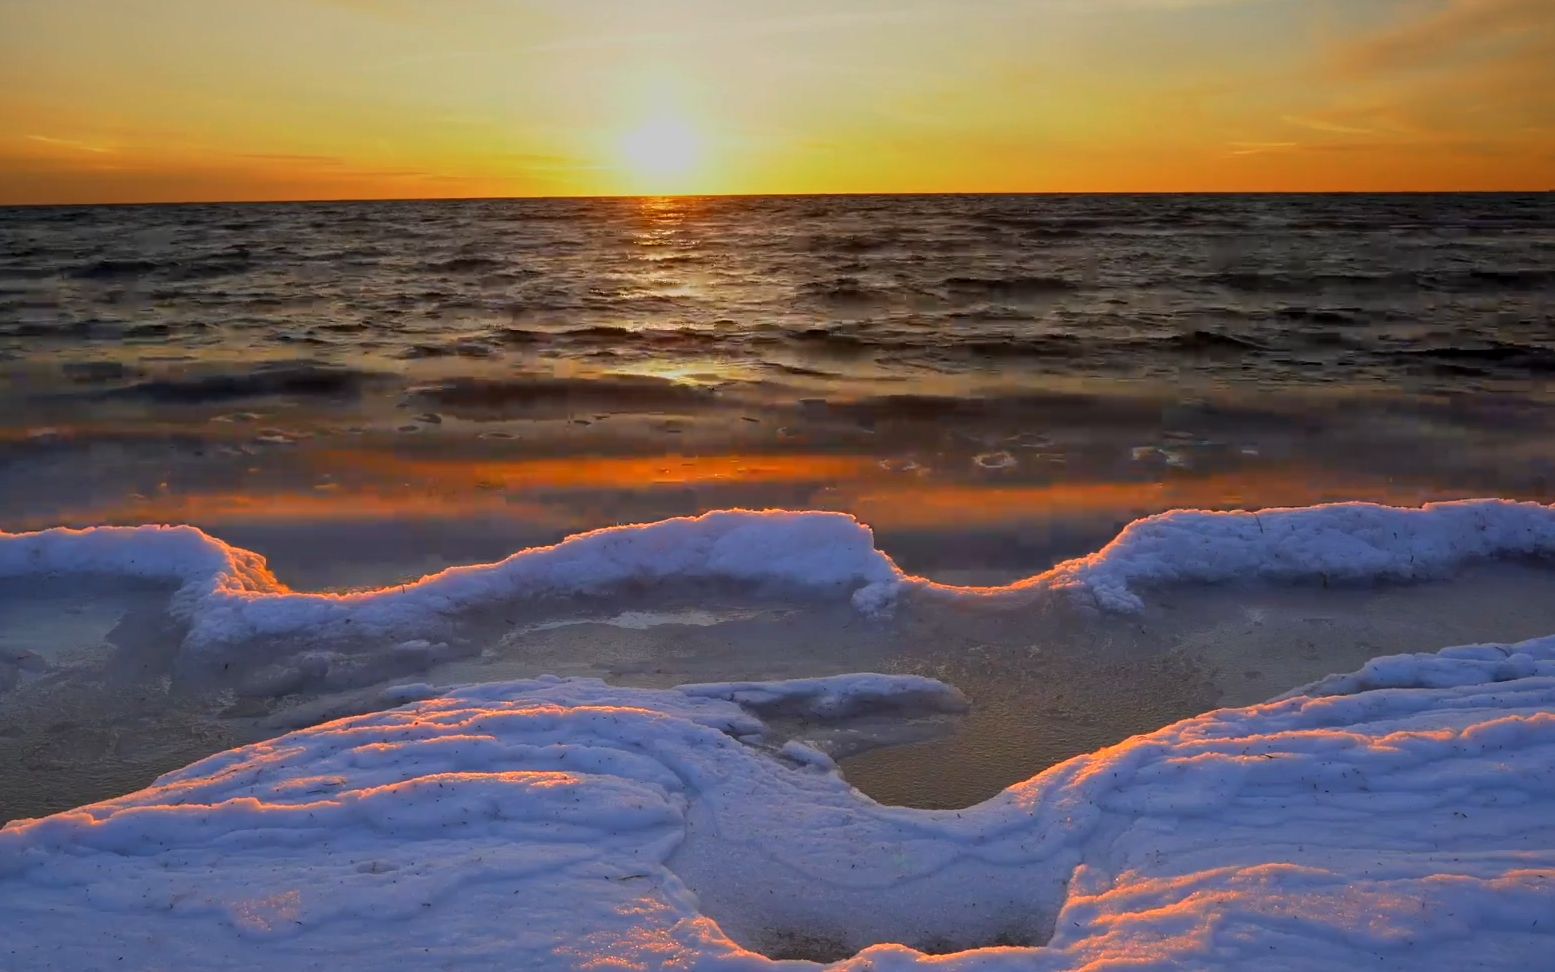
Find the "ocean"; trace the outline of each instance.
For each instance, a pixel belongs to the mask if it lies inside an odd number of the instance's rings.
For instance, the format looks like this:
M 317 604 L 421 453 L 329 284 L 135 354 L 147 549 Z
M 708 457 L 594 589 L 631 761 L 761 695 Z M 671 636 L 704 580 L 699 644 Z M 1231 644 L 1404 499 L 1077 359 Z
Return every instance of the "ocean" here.
M 1089 547 L 1132 517 L 1172 507 L 1295 504 L 1328 499 L 1416 500 L 1479 495 L 1549 498 L 1549 377 L 1555 370 L 1555 196 L 1546 195 L 750 197 L 13 208 L 0 210 L 0 482 L 5 527 L 163 520 L 211 525 L 368 514 L 523 513 L 526 538 L 742 504 L 845 510 L 900 538 L 901 556 L 931 568 L 916 548 L 922 530 L 953 523 L 967 536 L 962 566 L 1010 577 Z M 74 471 L 112 455 L 114 477 Z
M 356 391 L 358 376 L 325 377 L 326 369 L 384 369 L 409 382 L 458 374 L 522 377 L 556 372 L 670 376 L 791 394 L 827 392 L 863 397 L 918 390 L 980 390 L 1092 379 L 1255 383 L 1262 388 L 1381 387 L 1425 395 L 1517 387 L 1555 369 L 1550 300 L 1555 285 L 1555 198 L 1546 195 L 753 197 L 152 206 L 0 209 L 0 338 L 12 373 L 64 368 L 65 382 L 181 403 L 236 395 L 244 388 L 301 394 Z M 295 367 L 291 380 L 242 382 L 240 363 Z M 179 383 L 180 374 L 219 363 L 230 380 Z M 126 369 L 110 378 L 106 360 Z

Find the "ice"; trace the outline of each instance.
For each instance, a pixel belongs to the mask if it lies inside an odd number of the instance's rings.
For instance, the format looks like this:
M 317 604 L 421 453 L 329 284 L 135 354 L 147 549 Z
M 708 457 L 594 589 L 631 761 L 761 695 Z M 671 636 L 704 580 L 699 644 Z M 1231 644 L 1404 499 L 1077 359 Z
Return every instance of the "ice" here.
M 1245 705 L 1384 654 L 1457 642 L 1521 639 L 1555 630 L 1550 571 L 1531 563 L 1472 564 L 1500 548 L 1529 549 L 1550 512 L 1544 507 L 1488 502 L 1402 510 L 1345 506 L 1239 515 L 1171 514 L 1129 529 L 1106 551 L 1009 588 L 947 587 L 905 575 L 885 584 L 873 579 L 890 566 L 863 526 L 837 514 L 737 513 L 606 531 L 517 554 L 500 564 L 453 569 L 416 583 L 348 594 L 294 594 L 275 579 L 259 557 L 188 528 L 111 529 L 0 535 L 0 645 L 0 820 L 55 811 L 122 793 L 209 752 L 386 705 L 384 690 L 399 683 L 457 684 L 563 674 L 651 687 L 873 671 L 929 675 L 956 683 L 974 703 L 968 717 L 901 719 L 881 709 L 819 729 L 795 724 L 803 715 L 764 713 L 782 731 L 828 752 L 870 795 L 932 809 L 964 807 L 1059 761 L 1218 705 Z M 1429 583 L 1370 584 L 1364 575 L 1335 574 L 1331 584 L 1239 583 L 1265 576 L 1293 581 L 1393 519 L 1466 562 L 1414 557 Z M 826 561 L 849 581 L 813 586 L 795 580 L 799 563 Z M 1212 553 L 1242 567 L 1234 594 L 1193 581 L 1216 577 Z M 1108 610 L 1089 584 L 1138 597 L 1138 614 Z M 321 548 L 269 546 L 296 573 Z M 1288 560 L 1260 559 L 1259 545 L 1272 532 Z M 737 581 L 710 565 L 714 551 L 747 572 Z M 1185 582 L 1150 580 L 1186 562 Z M 1506 523 L 1528 525 L 1521 541 Z M 788 566 L 768 553 L 789 549 Z M 874 597 L 878 612 L 856 611 Z
M 295 593 L 277 581 L 258 554 L 231 546 L 190 526 L 101 527 L 0 535 L 0 578 L 45 574 L 124 576 L 179 584 L 173 607 L 191 623 L 186 645 L 193 652 L 261 638 L 306 633 L 311 639 L 397 635 L 401 639 L 421 633 L 443 616 L 506 598 L 587 593 L 658 583 L 716 580 L 850 592 L 899 581 L 900 571 L 874 547 L 871 532 L 846 514 L 728 511 L 637 526 L 608 528 L 574 536 L 557 545 L 526 550 L 495 564 L 447 569 L 412 584 L 355 594 Z
M 527 549 L 495 564 L 451 568 L 406 585 L 350 594 L 293 593 L 272 575 L 262 557 L 185 526 L 105 527 L 0 535 L 0 577 L 103 575 L 177 584 L 173 607 L 189 624 L 185 649 L 195 655 L 264 638 L 318 642 L 336 638 L 434 639 L 447 617 L 507 599 L 598 593 L 689 582 L 726 582 L 848 596 L 862 612 L 887 612 L 901 597 L 1016 598 L 1061 593 L 1108 611 L 1133 612 L 1144 606 L 1140 591 L 1163 585 L 1256 579 L 1335 582 L 1418 579 L 1443 576 L 1464 565 L 1495 558 L 1546 557 L 1555 551 L 1555 508 L 1500 500 L 1472 500 L 1404 509 L 1357 503 L 1252 512 L 1175 511 L 1136 521 L 1099 552 L 1004 587 L 955 587 L 908 575 L 875 546 L 871 531 L 849 515 L 814 511 L 726 511 L 582 533 L 553 546 Z
M 1555 713 L 1555 638 L 1376 660 L 1356 677 L 1326 680 L 1278 702 L 1205 714 L 1059 765 L 970 810 L 923 811 L 881 806 L 860 795 L 812 748 L 776 741 L 740 697 L 760 706 L 816 699 L 823 714 L 839 699 L 898 700 L 909 711 L 955 697 L 920 680 L 876 676 L 667 689 L 618 688 L 596 680 L 547 678 L 459 688 L 394 709 L 337 721 L 212 756 L 129 796 L 0 830 L 0 906 L 10 921 L 0 952 L 8 967 L 396 967 L 421 955 L 443 967 L 765 969 L 780 957 L 835 960 L 848 969 L 1250 968 L 1530 968 L 1549 953 L 1555 898 Z
M 966 698 L 953 687 L 931 678 L 909 675 L 866 674 L 774 681 L 751 681 L 678 685 L 678 691 L 690 697 L 726 699 L 760 715 L 784 715 L 834 719 L 854 716 L 883 708 L 930 713 L 952 713 L 966 711 Z
M 233 682 L 239 695 L 362 687 L 341 712 L 394 705 L 216 754 L 130 795 L 0 830 L 0 968 L 393 966 L 421 954 L 456 968 L 761 968 L 784 957 L 843 962 L 852 968 L 1065 969 L 1125 964 L 1238 969 L 1277 956 L 1325 967 L 1524 968 L 1546 953 L 1554 895 L 1555 638 L 1378 658 L 1266 704 L 1214 711 L 1064 762 L 969 809 L 921 810 L 878 805 L 852 787 L 839 767 L 848 734 L 962 710 L 958 691 L 921 675 L 884 674 L 760 681 L 735 665 L 676 688 L 621 687 L 590 679 L 540 678 L 439 689 L 446 670 L 497 663 L 438 636 L 441 621 L 512 599 L 561 597 L 552 616 L 599 621 L 572 631 L 705 652 L 737 653 L 707 620 L 804 637 L 822 620 L 836 625 L 833 666 L 879 657 L 893 636 L 846 605 L 900 614 L 907 629 L 978 667 L 975 639 L 1008 639 L 1069 614 L 961 610 L 1043 597 L 1101 619 L 1136 611 L 1159 624 L 1162 587 L 1259 579 L 1342 583 L 1443 578 L 1481 560 L 1546 556 L 1555 546 L 1555 510 L 1535 505 L 1479 500 L 1407 510 L 1361 505 L 1226 514 L 1179 512 L 1137 522 L 1099 553 L 1005 588 L 946 587 L 899 571 L 860 523 L 837 514 L 738 511 L 583 535 L 491 565 L 448 570 L 410 585 L 354 594 L 302 594 L 284 588 L 259 557 L 190 528 L 95 529 L 0 536 L 0 573 L 8 583 L 90 585 L 106 578 L 171 590 L 181 628 L 117 623 L 121 636 L 176 632 L 185 655 L 242 650 L 263 656 Z M 816 598 L 834 605 L 803 622 L 743 614 L 704 598 L 725 583 Z M 92 653 L 109 618 L 92 615 L 79 640 Z M 807 676 L 808 657 L 766 659 L 770 667 Z M 539 637 L 566 633 L 529 617 L 512 628 Z M 849 655 L 837 646 L 873 639 L 870 655 Z M 1028 723 L 1051 717 L 1028 699 Z M 621 610 L 628 591 L 644 610 Z
M 1420 579 L 1441 576 L 1466 564 L 1497 558 L 1546 557 L 1555 552 L 1555 509 L 1538 504 L 1493 500 L 1469 500 L 1427 504 L 1419 510 L 1355 503 L 1250 512 L 1173 511 L 1133 522 L 1097 554 L 1063 564 L 1026 583 L 1073 590 L 1111 610 L 1137 611 L 1143 603 L 1134 588 L 1174 583 L 1217 583 L 1243 578 L 1337 582 Z
M 1354 673 L 1330 676 L 1287 693 L 1287 697 L 1308 694 L 1349 694 L 1384 689 L 1441 688 L 1518 680 L 1534 677 L 1555 678 L 1555 635 L 1511 645 L 1488 644 L 1459 646 L 1432 653 L 1396 655 L 1373 659 Z
M 606 617 L 567 618 L 535 624 L 528 629 L 532 631 L 554 630 L 558 628 L 589 624 L 602 624 L 630 630 L 642 630 L 669 625 L 689 625 L 701 627 L 715 626 L 727 619 L 704 609 L 689 609 L 679 611 L 625 611 Z

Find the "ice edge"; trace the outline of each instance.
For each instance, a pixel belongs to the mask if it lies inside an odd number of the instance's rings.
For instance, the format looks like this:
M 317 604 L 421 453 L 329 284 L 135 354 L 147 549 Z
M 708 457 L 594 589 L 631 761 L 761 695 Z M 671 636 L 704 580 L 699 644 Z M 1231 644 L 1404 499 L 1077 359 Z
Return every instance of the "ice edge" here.
M 726 581 L 846 595 L 861 612 L 886 612 L 906 591 L 937 598 L 1019 598 L 1062 593 L 1104 611 L 1134 613 L 1145 606 L 1139 591 L 1168 583 L 1217 583 L 1237 579 L 1355 581 L 1439 578 L 1466 564 L 1499 558 L 1555 556 L 1555 506 L 1482 498 L 1399 508 L 1363 503 L 1233 512 L 1176 510 L 1134 521 L 1100 551 L 1004 586 L 958 587 L 907 574 L 875 545 L 872 530 L 848 514 L 821 511 L 733 510 L 579 533 L 551 546 L 525 549 L 497 563 L 449 568 L 409 584 L 350 594 L 296 592 L 278 580 L 258 553 L 232 546 L 192 526 L 58 528 L 18 534 L 0 532 L 0 578 L 66 574 L 127 577 L 179 585 L 172 610 L 191 626 L 184 647 L 190 650 L 305 632 L 311 637 L 409 635 L 450 614 L 506 599 L 599 593 L 621 588 L 687 581 Z

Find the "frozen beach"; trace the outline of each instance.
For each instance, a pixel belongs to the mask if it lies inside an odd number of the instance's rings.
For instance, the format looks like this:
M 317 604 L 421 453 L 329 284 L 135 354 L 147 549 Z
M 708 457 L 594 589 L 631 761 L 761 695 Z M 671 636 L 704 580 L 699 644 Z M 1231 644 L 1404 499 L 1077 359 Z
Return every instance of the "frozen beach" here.
M 13 967 L 374 967 L 425 951 L 450 968 L 759 968 L 782 959 L 842 963 L 841 968 L 1241 967 L 1275 954 L 1286 967 L 1524 968 L 1547 949 L 1555 870 L 1549 816 L 1555 715 L 1555 611 L 1546 559 L 1555 548 L 1555 509 L 1484 500 L 1410 510 L 1358 505 L 1228 514 L 1173 513 L 1132 525 L 1098 553 L 1002 587 L 956 587 L 903 572 L 856 521 L 834 514 L 733 512 L 598 532 L 406 585 L 341 595 L 293 592 L 258 556 L 191 529 L 105 529 L 0 535 L 6 626 L 5 791 L 23 814 L 112 797 L 0 830 L 0 902 L 15 921 L 1 952 Z M 93 762 L 82 738 L 114 740 Z

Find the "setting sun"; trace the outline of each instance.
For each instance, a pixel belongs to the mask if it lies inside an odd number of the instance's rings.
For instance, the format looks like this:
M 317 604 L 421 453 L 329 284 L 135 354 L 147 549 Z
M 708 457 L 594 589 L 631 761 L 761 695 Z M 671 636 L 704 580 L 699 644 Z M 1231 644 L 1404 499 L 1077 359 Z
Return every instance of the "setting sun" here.
M 664 116 L 643 122 L 624 133 L 619 142 L 620 162 L 632 180 L 646 191 L 661 192 L 683 189 L 702 164 L 704 152 L 702 137 L 686 120 L 671 116 Z
M 1555 10 L 1550 0 L 1218 0 L 1097 0 L 1093 2 L 809 0 L 458 3 L 459 16 L 414 0 L 315 0 L 215 5 L 192 0 L 0 2 L 0 200 L 8 203 L 518 196 L 831 193 L 1518 189 L 1548 190 L 1555 143 L 1548 50 Z M 275 71 L 269 39 L 285 37 L 286 71 Z

